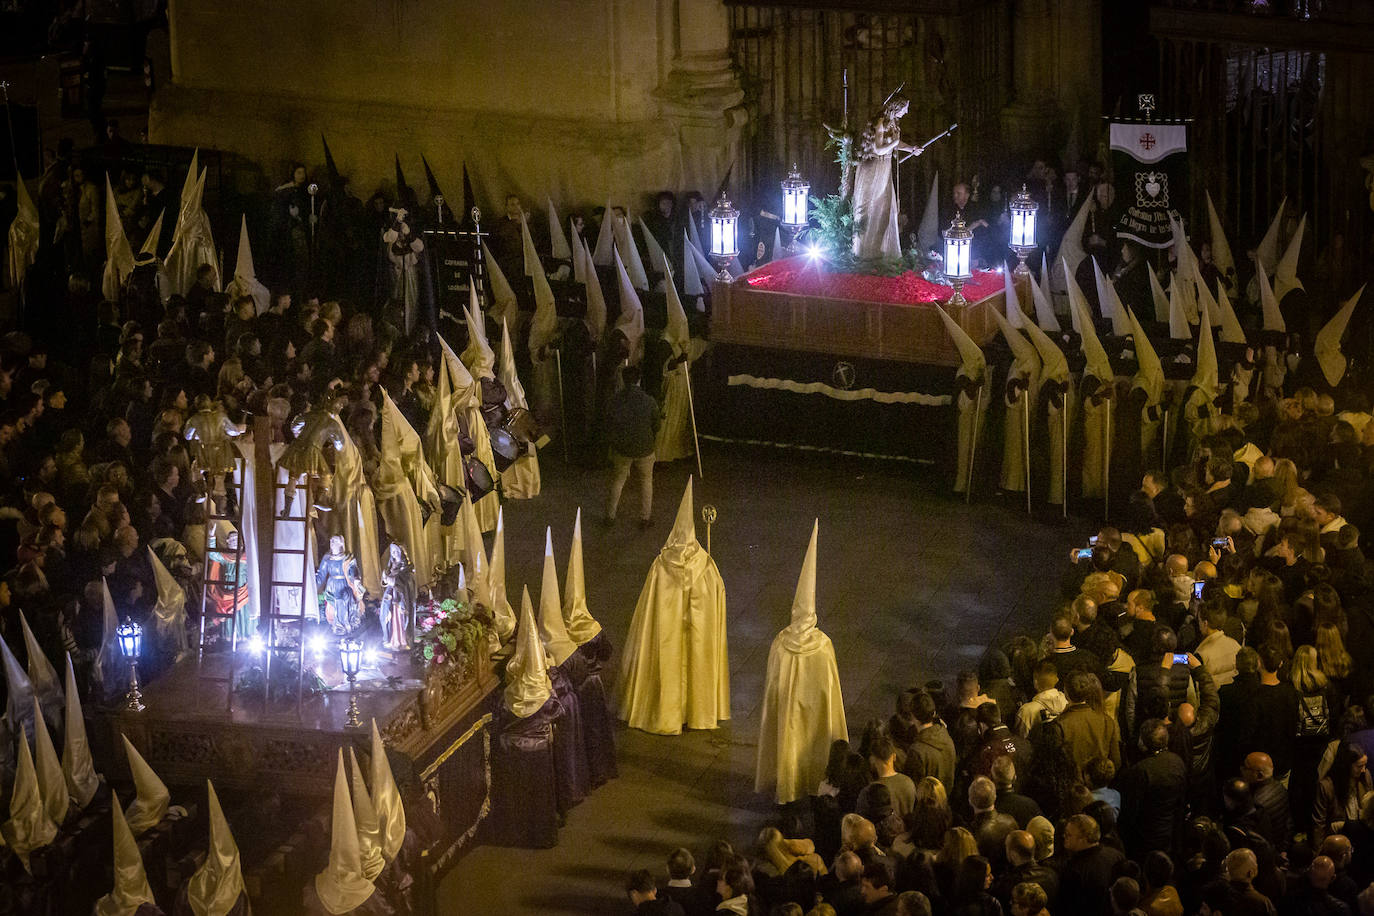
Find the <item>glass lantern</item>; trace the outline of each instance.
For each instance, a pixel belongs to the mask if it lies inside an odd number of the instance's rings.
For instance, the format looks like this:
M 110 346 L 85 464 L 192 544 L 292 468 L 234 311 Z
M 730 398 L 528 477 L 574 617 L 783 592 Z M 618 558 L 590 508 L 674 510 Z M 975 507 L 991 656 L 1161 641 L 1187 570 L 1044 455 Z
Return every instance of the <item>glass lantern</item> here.
M 343 637 L 339 643 L 340 662 L 342 671 L 351 683 L 355 680 L 361 668 L 364 649 L 362 641 L 355 637 Z
M 720 269 L 721 279 L 728 282 L 729 276 L 726 266 L 739 254 L 738 243 L 738 225 L 739 211 L 733 209 L 727 197 L 723 193 L 716 205 L 709 213 L 711 244 L 711 257 Z
M 968 229 L 961 212 L 956 215 L 949 228 L 943 232 L 944 244 L 944 272 L 954 289 L 954 293 L 948 304 L 952 306 L 962 306 L 968 304 L 961 291 L 964 282 L 971 277 L 971 245 L 973 237 L 972 231 Z
M 798 166 L 794 163 L 788 177 L 780 183 L 783 196 L 783 215 L 782 224 L 795 231 L 807 225 L 809 214 L 809 182 L 799 174 Z
M 1017 254 L 1019 262 L 1014 272 L 1016 276 L 1025 276 L 1030 273 L 1025 261 L 1036 247 L 1036 226 L 1038 206 L 1023 184 L 1021 191 L 1014 195 L 1009 204 L 1010 221 L 1011 225 L 1009 247 Z
M 142 712 L 147 708 L 143 703 L 137 669 L 137 664 L 141 650 L 142 628 L 137 622 L 130 620 L 119 625 L 114 632 L 123 655 L 128 661 L 130 668 L 130 684 L 127 692 L 125 710 L 132 712 Z

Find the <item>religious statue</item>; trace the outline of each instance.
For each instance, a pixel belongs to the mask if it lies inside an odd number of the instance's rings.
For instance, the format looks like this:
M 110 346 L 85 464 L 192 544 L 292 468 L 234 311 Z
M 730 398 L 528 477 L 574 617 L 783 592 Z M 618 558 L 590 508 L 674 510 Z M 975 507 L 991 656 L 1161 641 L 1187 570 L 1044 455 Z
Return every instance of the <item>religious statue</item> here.
M 409 648 L 407 636 L 417 600 L 417 587 L 414 568 L 402 544 L 393 542 L 389 547 L 387 563 L 382 573 L 383 593 L 379 612 L 384 648 L 394 651 L 401 651 Z
M 909 101 L 897 91 L 891 95 L 878 113 L 865 127 L 858 137 L 850 139 L 854 173 L 851 183 L 848 175 L 843 176 L 851 194 L 854 231 L 852 243 L 856 259 L 891 259 L 901 256 L 893 156 L 901 151 L 920 156 L 925 147 L 902 143 L 899 121 L 909 110 Z M 843 131 L 827 126 L 829 136 L 843 143 L 847 142 Z
M 414 329 L 420 309 L 420 293 L 419 258 L 424 249 L 424 242 L 414 232 L 408 220 L 408 212 L 402 208 L 392 208 L 393 222 L 381 233 L 389 275 L 389 300 L 401 307 L 405 332 L 409 335 Z
M 325 595 L 325 611 L 326 619 L 336 635 L 346 635 L 360 628 L 364 592 L 357 559 L 346 551 L 345 539 L 337 534 L 330 538 L 330 552 L 320 562 L 316 577 L 316 586 Z
M 207 395 L 198 395 L 195 400 L 195 411 L 186 422 L 184 429 L 184 438 L 191 444 L 192 456 L 196 468 L 212 480 L 235 471 L 237 454 L 229 439 L 245 433 L 245 426 L 231 422 L 226 414 L 222 405 Z

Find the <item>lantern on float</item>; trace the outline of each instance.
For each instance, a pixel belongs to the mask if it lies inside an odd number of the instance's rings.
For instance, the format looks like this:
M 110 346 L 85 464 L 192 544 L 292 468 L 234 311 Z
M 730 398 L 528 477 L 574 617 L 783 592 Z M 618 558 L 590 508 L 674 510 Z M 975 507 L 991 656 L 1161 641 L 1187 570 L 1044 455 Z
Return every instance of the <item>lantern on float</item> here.
M 971 245 L 974 233 L 965 225 L 962 212 L 956 214 L 949 228 L 943 232 L 944 244 L 944 272 L 954 289 L 954 294 L 947 303 L 951 306 L 962 306 L 968 304 L 961 291 L 965 281 L 971 278 Z
M 1009 248 L 1018 255 L 1019 262 L 1013 273 L 1019 277 L 1029 275 L 1030 271 L 1026 265 L 1026 260 L 1036 247 L 1036 226 L 1038 206 L 1023 184 L 1021 191 L 1014 195 L 1009 204 L 1010 222 L 1010 235 Z

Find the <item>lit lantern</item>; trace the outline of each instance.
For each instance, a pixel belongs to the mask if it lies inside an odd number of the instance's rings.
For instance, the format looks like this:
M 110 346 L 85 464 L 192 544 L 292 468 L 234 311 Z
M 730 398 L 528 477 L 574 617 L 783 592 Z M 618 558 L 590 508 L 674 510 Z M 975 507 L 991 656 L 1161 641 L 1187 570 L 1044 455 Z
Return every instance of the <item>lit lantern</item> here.
M 727 197 L 723 193 L 716 205 L 710 212 L 711 257 L 720 269 L 722 281 L 728 282 L 730 278 L 726 265 L 739 254 L 738 243 L 738 223 L 739 211 L 733 209 Z
M 141 651 L 141 642 L 142 636 L 141 627 L 136 621 L 127 621 L 116 627 L 115 635 L 122 653 L 130 664 L 130 685 L 126 695 L 126 711 L 141 712 L 147 708 L 142 702 L 142 697 L 137 670 L 138 659 Z
M 973 237 L 972 231 L 968 229 L 961 212 L 956 215 L 949 228 L 943 232 L 944 244 L 944 272 L 954 289 L 954 294 L 947 303 L 951 306 L 960 306 L 968 304 L 961 291 L 964 281 L 971 277 L 971 245 Z
M 339 641 L 339 648 L 341 668 L 347 679 L 349 688 L 349 701 L 346 723 L 347 728 L 359 728 L 362 724 L 354 688 L 357 676 L 362 666 L 364 647 L 362 640 L 355 637 L 345 636 Z
M 808 208 L 810 183 L 801 176 L 795 163 L 788 177 L 781 182 L 783 198 L 783 215 L 782 224 L 795 231 L 807 225 L 809 214 Z
M 1021 191 L 1014 195 L 1009 204 L 1010 221 L 1011 225 L 1009 247 L 1017 254 L 1019 261 L 1014 273 L 1018 276 L 1024 276 L 1030 274 L 1026 264 L 1026 257 L 1036 249 L 1036 223 L 1038 206 L 1023 184 Z

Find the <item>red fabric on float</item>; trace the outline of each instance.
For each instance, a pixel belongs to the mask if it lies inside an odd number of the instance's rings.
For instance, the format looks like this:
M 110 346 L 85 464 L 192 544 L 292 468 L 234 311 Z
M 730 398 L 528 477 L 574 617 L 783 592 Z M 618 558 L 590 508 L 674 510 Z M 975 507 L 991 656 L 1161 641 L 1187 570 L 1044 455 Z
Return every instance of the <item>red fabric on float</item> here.
M 742 280 L 753 289 L 835 299 L 902 304 L 944 303 L 954 294 L 951 287 L 930 282 L 911 270 L 899 276 L 830 272 L 824 262 L 801 256 L 773 261 L 745 275 Z M 996 271 L 975 271 L 973 277 L 964 284 L 963 293 L 968 301 L 973 302 L 1002 291 L 1004 283 L 1001 273 Z

